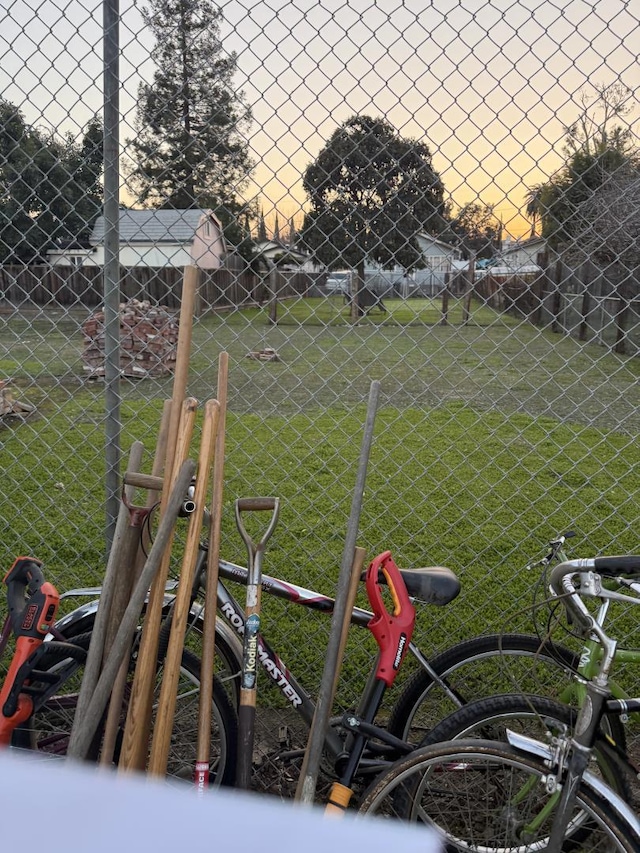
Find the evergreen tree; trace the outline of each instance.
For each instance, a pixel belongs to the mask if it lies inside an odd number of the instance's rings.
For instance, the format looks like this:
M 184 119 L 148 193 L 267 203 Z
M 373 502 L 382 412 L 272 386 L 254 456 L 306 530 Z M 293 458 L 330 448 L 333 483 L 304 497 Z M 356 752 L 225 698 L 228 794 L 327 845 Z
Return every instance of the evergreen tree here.
M 236 69 L 236 54 L 224 54 L 220 34 L 221 10 L 210 0 L 150 0 L 149 8 L 143 9 L 143 18 L 155 38 L 156 43 L 151 55 L 156 65 L 153 82 L 140 84 L 135 138 L 128 143 L 132 162 L 128 181 L 142 204 L 160 208 L 187 209 L 197 207 L 213 209 L 225 225 L 225 236 L 235 245 L 242 232 L 237 219 L 243 216 L 244 206 L 238 198 L 253 171 L 245 134 L 252 117 L 241 92 L 235 91 L 232 79 Z
M 257 242 L 267 242 L 267 236 L 266 225 L 263 210 L 261 209 L 258 221 L 257 238 Z

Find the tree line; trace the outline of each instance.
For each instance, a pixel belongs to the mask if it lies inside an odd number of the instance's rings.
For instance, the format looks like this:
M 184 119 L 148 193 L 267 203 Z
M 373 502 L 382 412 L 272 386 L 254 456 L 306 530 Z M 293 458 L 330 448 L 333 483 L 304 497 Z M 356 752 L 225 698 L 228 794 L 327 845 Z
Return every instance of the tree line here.
M 549 246 L 575 266 L 589 261 L 602 270 L 608 269 L 623 277 L 636 273 L 640 265 L 640 155 L 632 129 L 623 121 L 633 110 L 632 92 L 619 82 L 609 85 L 597 84 L 591 96 L 582 92 L 580 113 L 574 122 L 565 129 L 564 165 L 550 180 L 531 187 L 526 198 L 527 211 L 532 221 L 532 236 L 538 230 Z
M 122 164 L 124 182 L 137 205 L 161 209 L 212 208 L 221 219 L 229 245 L 251 262 L 255 257 L 254 231 L 261 220 L 256 201 L 244 198 L 255 167 L 251 154 L 252 111 L 243 93 L 234 84 L 238 56 L 225 51 L 221 36 L 222 12 L 212 0 L 150 0 L 141 14 L 155 41 L 151 56 L 156 67 L 152 79 L 139 85 L 134 134 L 127 142 Z M 502 227 L 491 207 L 478 201 L 458 208 L 450 203 L 426 142 L 403 136 L 383 117 L 355 114 L 336 129 L 302 176 L 308 202 L 297 243 L 327 267 L 351 267 L 363 274 L 365 260 L 410 271 L 425 264 L 415 238 L 423 231 L 460 248 L 464 257 L 489 258 L 499 250 Z M 550 180 L 531 189 L 525 204 L 534 235 L 538 229 L 554 247 L 579 247 L 597 261 L 606 262 L 610 255 L 635 265 L 638 240 L 638 159 L 631 135 L 620 123 L 629 105 L 622 87 L 599 87 L 595 102 L 583 101 L 583 114 L 567 130 L 566 167 Z M 30 262 L 41 257 L 49 246 L 87 238 L 102 205 L 102 123 L 96 115 L 78 139 L 59 137 L 28 125 L 18 108 L 0 98 L 0 260 Z

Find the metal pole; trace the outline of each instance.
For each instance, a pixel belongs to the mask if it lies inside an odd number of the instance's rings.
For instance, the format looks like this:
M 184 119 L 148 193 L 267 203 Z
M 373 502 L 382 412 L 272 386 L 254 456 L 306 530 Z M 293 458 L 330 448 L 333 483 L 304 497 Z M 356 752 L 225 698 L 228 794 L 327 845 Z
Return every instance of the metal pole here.
M 333 684 L 340 650 L 343 625 L 346 617 L 346 607 L 356 547 L 365 484 L 380 389 L 380 382 L 374 380 L 371 384 L 364 432 L 358 468 L 347 529 L 325 662 L 318 699 L 309 737 L 307 750 L 295 798 L 303 805 L 308 806 L 313 804 L 316 790 L 319 767 L 326 731 L 328 726 L 333 698 Z
M 120 186 L 119 163 L 119 0 L 103 0 L 103 52 L 104 56 L 103 79 L 103 111 L 104 133 L 103 153 L 104 167 L 104 217 L 105 221 L 103 287 L 105 323 L 104 345 L 105 349 L 105 460 L 106 526 L 105 530 L 106 550 L 108 555 L 113 540 L 119 507 L 119 477 L 121 453 L 120 440 L 121 425 L 120 416 L 120 332 L 119 313 L 120 291 L 119 248 L 119 190 Z

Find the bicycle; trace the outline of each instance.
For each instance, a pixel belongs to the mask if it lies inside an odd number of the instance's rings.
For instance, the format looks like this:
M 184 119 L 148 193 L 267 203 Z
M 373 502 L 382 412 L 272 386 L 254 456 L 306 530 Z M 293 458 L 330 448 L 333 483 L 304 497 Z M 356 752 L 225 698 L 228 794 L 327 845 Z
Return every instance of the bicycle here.
M 22 727 L 21 732 L 30 734 L 32 747 L 50 749 L 53 742 L 58 753 L 64 753 L 73 718 L 74 702 L 77 695 L 74 684 L 70 690 L 44 702 L 37 707 L 29 724 Z M 306 724 L 311 724 L 316 705 L 308 692 L 289 670 L 261 633 L 258 644 L 258 656 L 266 673 L 284 696 L 289 706 L 297 712 Z M 401 572 L 397 568 L 397 588 L 408 586 L 413 596 L 433 604 L 447 605 L 459 592 L 459 583 L 453 572 L 444 568 L 406 570 Z M 265 591 L 283 596 L 325 613 L 331 613 L 334 603 L 332 599 L 263 575 L 262 582 Z M 244 625 L 244 607 L 219 583 L 218 602 L 220 612 L 226 616 L 240 639 Z M 327 734 L 327 751 L 336 766 L 345 759 L 345 739 L 333 727 Z M 219 750 L 217 756 L 217 774 L 222 774 L 225 784 L 233 783 L 233 750 L 225 749 L 225 767 Z M 367 722 L 371 721 L 377 709 L 371 710 L 377 698 L 365 687 L 362 697 L 362 705 Z M 246 569 L 221 561 L 221 577 L 246 578 Z M 219 712 L 230 719 L 221 729 L 237 731 L 237 717 L 228 700 L 225 707 L 220 706 Z M 365 628 L 380 610 L 377 606 L 372 613 L 356 607 L 353 619 Z M 382 576 L 393 564 L 390 552 L 385 552 L 376 559 Z M 283 756 L 283 760 L 294 760 L 302 755 L 302 750 Z M 206 566 L 206 549 L 203 548 L 200 575 L 204 573 Z M 230 659 L 236 652 L 234 646 L 229 645 L 224 652 Z M 170 626 L 170 603 L 163 628 L 165 632 Z M 239 659 L 233 668 L 234 674 L 228 683 L 235 684 Z M 55 630 L 60 631 L 68 624 L 63 618 Z M 194 605 L 198 617 L 202 616 L 201 608 Z M 382 738 L 386 736 L 384 729 L 376 730 Z M 63 709 L 68 716 L 63 722 L 61 715 Z M 408 651 L 410 646 L 404 637 L 403 644 Z M 198 699 L 193 694 L 198 691 L 191 690 L 191 699 Z M 203 578 L 193 588 L 199 589 Z M 73 619 L 71 623 L 77 627 L 78 621 Z M 190 753 L 196 748 L 194 739 Z M 185 652 L 188 658 L 192 657 L 190 652 Z M 179 702 L 185 698 L 179 694 Z M 191 763 L 185 759 L 185 767 Z
M 586 684 L 597 673 L 603 650 L 597 636 L 592 635 L 584 639 L 576 674 L 560 692 L 556 701 L 546 697 L 519 692 L 482 698 L 459 709 L 444 718 L 432 728 L 422 740 L 419 746 L 466 737 L 480 737 L 493 740 L 505 740 L 507 729 L 520 731 L 543 739 L 547 733 L 576 726 L 577 710 L 586 697 Z M 606 713 L 601 722 L 601 730 L 594 748 L 595 763 L 609 785 L 630 802 L 634 797 L 634 782 L 639 774 L 627 757 L 626 725 L 634 719 L 632 697 L 619 681 L 610 675 L 608 688 L 613 699 L 626 704 L 626 714 Z M 619 587 L 640 593 L 640 584 L 626 578 L 606 579 L 602 581 L 603 590 L 594 619 L 600 628 L 604 626 Z M 640 649 L 622 647 L 619 642 L 616 646 L 616 664 L 640 665 Z M 551 600 L 557 602 L 555 595 Z
M 12 632 L 16 635 L 16 648 L 0 696 L 0 744 L 25 749 L 36 749 L 49 756 L 65 756 L 91 636 L 90 632 L 75 634 L 70 640 L 52 623 L 61 597 L 53 586 L 45 581 L 40 562 L 32 558 L 20 557 L 4 578 L 8 588 L 9 615 L 0 634 L 0 657 L 4 651 Z M 185 767 L 193 768 L 184 752 L 189 751 L 195 734 L 200 666 L 196 656 L 185 650 L 182 658 L 177 707 L 168 770 L 168 777 L 185 778 Z M 232 706 L 219 680 L 215 677 L 213 689 L 211 774 L 212 785 L 231 783 L 230 756 L 236 755 L 237 727 Z M 91 746 L 87 759 L 97 761 L 100 744 L 97 737 Z
M 422 733 L 416 730 L 410 738 L 401 737 L 397 732 L 411 731 L 412 721 L 420 717 L 428 700 L 434 722 L 442 717 L 437 707 L 444 695 L 457 707 L 464 704 L 468 671 L 485 681 L 484 688 L 491 689 L 483 668 L 487 661 L 502 663 L 504 654 L 523 658 L 528 668 L 533 661 L 540 671 L 555 669 L 564 684 L 567 672 L 578 663 L 575 653 L 526 635 L 491 635 L 465 642 L 429 660 L 412 641 L 408 647 L 408 653 L 420 668 L 392 710 L 388 730 L 394 746 L 387 745 L 386 755 L 390 758 L 406 750 L 406 741 L 418 742 Z M 225 618 L 217 620 L 216 652 L 218 657 L 217 676 L 226 689 L 232 704 L 237 705 L 238 674 L 241 668 L 244 606 L 228 589 L 227 582 L 247 584 L 247 569 L 221 559 L 218 592 L 218 612 Z M 259 639 L 259 659 L 269 679 L 282 694 L 288 706 L 306 728 L 311 722 L 316 704 L 262 633 Z M 444 604 L 457 595 L 458 581 L 448 570 L 408 569 L 400 572 L 413 599 L 421 603 Z M 262 584 L 264 593 L 330 616 L 334 604 L 333 599 L 316 591 L 263 574 Z M 64 636 L 70 638 L 90 631 L 98 602 L 93 601 L 78 608 L 58 622 L 56 628 Z M 204 587 L 207 557 L 207 543 L 203 541 L 192 594 L 191 625 L 196 633 L 204 615 L 197 596 Z M 54 718 L 56 729 L 44 743 L 54 738 L 60 751 L 64 751 L 73 713 L 73 689 L 65 702 L 67 721 L 60 720 L 60 708 Z M 302 757 L 302 750 L 291 748 L 286 730 L 280 736 L 271 756 L 279 768 Z M 327 754 L 333 758 L 343 749 L 343 739 L 333 728 L 327 735 Z M 357 607 L 352 611 L 351 624 L 363 628 L 368 626 L 373 613 Z M 37 708 L 34 729 L 38 732 L 48 731 L 49 707 Z M 360 772 L 379 771 L 380 755 L 370 761 L 366 755 Z M 171 594 L 168 590 L 163 631 L 166 639 L 170 628 Z M 70 596 L 85 592 L 97 594 L 99 589 L 71 590 L 65 595 Z M 197 669 L 195 660 L 190 670 L 195 686 Z M 357 724 L 360 715 L 349 715 L 352 725 Z M 468 688 L 472 697 L 478 695 L 475 684 Z M 41 738 L 36 734 L 31 741 L 37 746 Z M 162 641 L 159 654 L 161 660 L 164 651 Z M 190 763 L 184 761 L 184 776 Z M 189 751 L 186 742 L 183 751 L 186 755 Z
M 640 710 L 640 699 L 612 699 L 610 673 L 616 655 L 617 643 L 602 627 L 602 604 L 615 600 L 635 605 L 640 604 L 640 585 L 623 575 L 640 576 L 640 556 L 621 556 L 565 561 L 551 571 L 551 591 L 586 638 L 594 638 L 600 648 L 597 667 L 589 679 L 583 679 L 585 693 L 572 734 L 565 728 L 545 743 L 508 730 L 506 742 L 478 739 L 450 740 L 420 748 L 382 773 L 364 794 L 360 808 L 361 814 L 378 814 L 427 824 L 440 832 L 446 850 L 476 850 L 526 853 L 533 850 L 558 851 L 640 851 L 640 820 L 620 796 L 587 768 L 594 749 L 598 746 L 600 724 L 605 714 L 619 716 Z M 591 614 L 583 599 L 601 602 L 598 617 Z M 626 588 L 625 594 L 608 588 L 607 579 L 614 579 Z M 622 771 L 625 757 L 617 750 L 613 757 Z

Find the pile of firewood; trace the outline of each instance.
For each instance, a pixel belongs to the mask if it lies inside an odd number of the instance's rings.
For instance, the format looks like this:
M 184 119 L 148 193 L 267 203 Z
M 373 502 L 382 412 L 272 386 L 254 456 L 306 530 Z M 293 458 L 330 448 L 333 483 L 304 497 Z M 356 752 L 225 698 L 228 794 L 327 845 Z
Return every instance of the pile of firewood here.
M 123 377 L 140 378 L 164 376 L 174 371 L 175 365 L 179 324 L 176 315 L 159 306 L 152 306 L 150 302 L 133 299 L 120 304 L 120 370 Z M 85 321 L 82 328 L 85 343 L 83 359 L 89 378 L 104 377 L 104 338 L 105 334 L 104 311 L 99 309 Z
M 279 361 L 280 357 L 275 349 L 268 347 L 264 349 L 247 353 L 246 357 L 249 358 L 262 361 Z
M 15 399 L 11 391 L 7 387 L 12 381 L 8 379 L 6 380 L 0 380 L 0 419 L 10 416 L 23 417 L 35 411 L 35 406 Z

